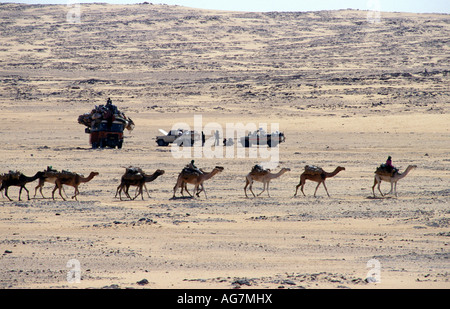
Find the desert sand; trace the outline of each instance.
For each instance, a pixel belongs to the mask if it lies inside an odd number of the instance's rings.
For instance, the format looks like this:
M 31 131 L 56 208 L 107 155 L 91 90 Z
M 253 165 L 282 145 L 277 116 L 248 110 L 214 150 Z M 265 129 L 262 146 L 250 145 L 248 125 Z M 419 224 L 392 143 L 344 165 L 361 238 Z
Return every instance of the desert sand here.
M 40 288 L 77 289 L 91 288 L 212 289 L 388 288 L 449 288 L 450 187 L 449 47 L 450 17 L 444 14 L 381 13 L 379 22 L 367 22 L 367 11 L 352 10 L 287 13 L 256 13 L 200 10 L 176 6 L 81 4 L 80 23 L 67 23 L 68 6 L 0 4 L 0 109 L 1 173 L 17 169 L 29 177 L 49 166 L 86 175 L 95 170 L 100 175 L 81 185 L 78 200 L 51 199 L 52 184 L 44 185 L 44 198 L 33 193 L 38 181 L 27 184 L 31 199 L 18 201 L 18 187 L 8 189 L 12 202 L 0 195 L 0 287 L 4 289 Z M 255 164 L 267 161 L 263 158 L 198 157 L 195 164 L 207 171 L 221 165 L 225 170 L 204 183 L 208 197 L 171 199 L 179 171 L 192 159 L 174 157 L 170 147 L 160 147 L 154 142 L 160 128 L 167 131 L 178 122 L 194 126 L 194 115 L 201 115 L 203 124 L 216 123 L 223 127 L 230 123 L 276 124 L 286 136 L 286 142 L 278 145 L 279 161 L 273 172 L 285 167 L 291 170 L 270 183 L 270 199 L 265 192 L 257 198 L 244 196 L 245 176 Z M 137 124 L 133 132 L 126 132 L 123 149 L 91 149 L 88 136 L 76 118 L 109 98 Z M 150 173 L 162 168 L 166 173 L 147 185 L 150 195 L 130 201 L 114 198 L 125 166 L 138 166 Z M 375 169 L 390 155 L 402 172 L 410 165 L 418 166 L 397 184 L 398 196 L 371 194 Z M 328 172 L 342 165 L 346 170 L 326 180 L 330 198 L 321 185 L 313 198 L 316 183 L 306 182 L 305 195 L 292 196 L 306 164 L 318 165 Z M 73 258 L 79 262 L 80 283 L 67 280 Z M 372 268 L 377 268 L 378 283 L 366 278 Z M 391 186 L 383 181 L 380 189 L 386 194 Z M 262 184 L 254 183 L 254 192 L 261 192 Z M 74 188 L 64 187 L 69 197 Z

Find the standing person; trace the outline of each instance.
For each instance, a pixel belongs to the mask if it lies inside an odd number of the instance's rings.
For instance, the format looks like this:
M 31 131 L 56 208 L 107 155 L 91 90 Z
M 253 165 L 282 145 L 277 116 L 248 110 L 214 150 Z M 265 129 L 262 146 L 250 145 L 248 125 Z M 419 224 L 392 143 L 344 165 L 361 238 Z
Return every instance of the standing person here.
M 215 132 L 215 145 L 216 145 L 218 146 L 220 142 L 220 137 L 219 132 L 217 129 Z

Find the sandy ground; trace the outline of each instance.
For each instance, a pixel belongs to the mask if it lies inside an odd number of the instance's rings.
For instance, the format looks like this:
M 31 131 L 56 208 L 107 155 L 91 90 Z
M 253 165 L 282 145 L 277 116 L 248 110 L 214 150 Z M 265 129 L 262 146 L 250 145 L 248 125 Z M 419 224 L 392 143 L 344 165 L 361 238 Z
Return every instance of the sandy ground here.
M 92 170 L 101 173 L 91 181 L 81 185 L 78 200 L 51 199 L 52 184 L 44 185 L 44 198 L 33 193 L 38 181 L 28 184 L 31 200 L 18 201 L 18 188 L 9 188 L 11 202 L 0 196 L 0 288 L 8 288 L 284 288 L 419 288 L 449 288 L 450 181 L 450 137 L 448 57 L 449 15 L 383 13 L 380 23 L 366 23 L 367 12 L 353 11 L 290 13 L 245 13 L 202 11 L 180 7 L 148 5 L 82 5 L 81 25 L 65 23 L 66 6 L 26 6 L 1 4 L 0 131 L 1 150 L 0 171 L 19 170 L 30 177 L 48 166 L 88 175 Z M 287 141 L 271 151 L 280 155 L 275 172 L 286 166 L 291 171 L 271 181 L 270 198 L 265 192 L 257 198 L 244 197 L 245 176 L 254 164 L 268 161 L 262 157 L 195 157 L 196 165 L 208 171 L 219 165 L 225 170 L 204 183 L 208 197 L 171 199 L 177 175 L 191 158 L 175 158 L 170 147 L 158 147 L 154 140 L 159 128 L 169 130 L 176 122 L 194 126 L 194 116 L 202 115 L 203 127 L 214 122 L 223 127 L 231 123 L 278 125 Z M 124 149 L 91 149 L 83 126 L 77 123 L 77 116 L 106 101 L 107 96 L 137 124 L 133 132 L 125 132 Z M 147 185 L 151 196 L 123 202 L 114 196 L 125 166 L 139 166 L 149 173 L 162 168 L 165 174 Z M 410 165 L 418 166 L 397 184 L 398 196 L 372 197 L 374 169 L 392 155 L 395 164 L 403 171 Z M 316 164 L 329 172 L 342 165 L 346 169 L 326 182 L 330 198 L 321 186 L 314 198 L 315 183 L 306 182 L 305 195 L 293 196 L 305 164 Z M 67 262 L 74 258 L 80 263 L 81 282 L 69 283 Z M 368 272 L 377 266 L 380 282 L 367 283 Z M 391 187 L 383 181 L 381 188 L 386 193 Z M 254 183 L 255 192 L 261 192 L 262 184 Z M 375 258 L 379 266 L 368 263 Z M 64 188 L 70 196 L 73 188 Z M 137 284 L 146 278 L 146 285 Z

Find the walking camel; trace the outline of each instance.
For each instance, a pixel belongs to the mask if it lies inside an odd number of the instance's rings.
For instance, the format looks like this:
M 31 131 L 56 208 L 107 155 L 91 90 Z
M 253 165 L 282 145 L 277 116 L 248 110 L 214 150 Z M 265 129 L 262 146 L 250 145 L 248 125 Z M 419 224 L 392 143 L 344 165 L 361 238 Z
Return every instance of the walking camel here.
M 57 178 L 57 174 L 62 172 L 59 172 L 55 170 L 47 168 L 47 170 L 44 170 L 42 176 L 38 178 L 39 181 L 37 186 L 35 187 L 35 191 L 34 198 L 36 198 L 38 188 L 42 198 L 46 199 L 45 198 L 42 191 L 43 186 L 46 182 L 54 185 Z M 66 196 L 67 198 L 67 195 L 63 187 L 62 190 Z
M 19 172 L 15 174 L 11 174 L 4 175 L 1 184 L 0 190 L 1 192 L 4 188 L 5 190 L 5 195 L 11 202 L 12 200 L 8 195 L 8 188 L 11 186 L 16 186 L 20 187 L 19 194 L 19 199 L 17 200 L 21 201 L 21 193 L 23 188 L 27 192 L 27 196 L 28 200 L 30 200 L 29 193 L 28 189 L 25 186 L 27 183 L 35 181 L 37 179 L 42 176 L 43 172 L 37 172 L 34 176 L 30 177 L 26 176 L 23 173 Z
M 118 193 L 121 201 L 122 199 L 121 194 L 122 190 L 128 198 L 132 200 L 136 199 L 140 194 L 144 201 L 143 194 L 143 189 L 144 187 L 150 199 L 150 196 L 145 184 L 145 183 L 154 181 L 157 178 L 165 173 L 165 171 L 157 169 L 154 173 L 150 175 L 142 173 L 131 175 L 126 174 L 122 176 L 120 185 L 116 189 L 116 198 Z M 130 186 L 137 186 L 137 192 L 134 198 L 131 198 L 128 192 Z
M 327 188 L 325 184 L 325 179 L 333 177 L 341 171 L 345 170 L 345 167 L 338 166 L 333 172 L 329 173 L 320 168 L 312 166 L 307 165 L 304 172 L 300 176 L 300 183 L 296 186 L 296 190 L 294 198 L 297 194 L 299 186 L 304 196 L 306 196 L 303 190 L 306 180 L 310 180 L 318 183 L 314 193 L 314 197 L 316 197 L 316 193 L 321 183 L 324 187 L 328 196 L 330 197 Z
M 261 195 L 266 189 L 267 187 L 268 196 L 270 197 L 269 189 L 269 185 L 271 180 L 279 177 L 290 170 L 289 168 L 283 168 L 277 173 L 271 173 L 270 170 L 265 170 L 259 169 L 255 166 L 250 173 L 246 175 L 246 184 L 244 188 L 245 196 L 248 197 L 247 192 L 247 188 L 248 186 L 251 193 L 252 193 L 255 198 L 256 196 L 252 190 L 252 186 L 254 181 L 262 182 L 264 186 L 263 189 L 257 196 Z
M 187 191 L 190 196 L 193 197 L 187 189 L 187 184 L 194 184 L 194 194 L 199 195 L 202 190 L 205 194 L 205 198 L 207 198 L 206 192 L 203 185 L 204 181 L 211 179 L 214 176 L 224 170 L 224 167 L 217 166 L 210 172 L 204 172 L 202 173 L 190 171 L 188 169 L 184 168 L 177 178 L 177 182 L 174 188 L 173 198 L 175 198 L 176 189 L 181 188 L 181 193 L 183 196 L 183 189 Z
M 386 194 L 390 194 L 394 190 L 395 195 L 397 198 L 397 189 L 396 191 L 397 182 L 407 176 L 409 172 L 413 169 L 417 167 L 416 165 L 409 165 L 406 170 L 402 173 L 396 173 L 393 175 L 387 175 L 379 172 L 375 172 L 374 183 L 373 187 L 372 185 L 372 189 L 374 197 L 375 197 L 375 193 L 374 189 L 377 184 L 378 184 L 378 189 L 382 197 L 383 196 L 384 196 L 380 189 L 381 181 L 383 181 L 390 182 L 391 186 L 391 190 Z
M 78 186 L 82 183 L 85 183 L 90 181 L 96 176 L 100 174 L 97 172 L 91 172 L 88 177 L 83 177 L 82 175 L 75 173 L 59 173 L 57 174 L 57 178 L 55 181 L 55 186 L 52 192 L 52 198 L 55 199 L 54 194 L 57 189 L 59 189 L 59 194 L 65 202 L 65 198 L 62 196 L 61 191 L 63 185 L 66 185 L 71 186 L 75 188 L 74 194 L 75 195 L 71 198 L 77 200 L 76 196 L 79 194 Z

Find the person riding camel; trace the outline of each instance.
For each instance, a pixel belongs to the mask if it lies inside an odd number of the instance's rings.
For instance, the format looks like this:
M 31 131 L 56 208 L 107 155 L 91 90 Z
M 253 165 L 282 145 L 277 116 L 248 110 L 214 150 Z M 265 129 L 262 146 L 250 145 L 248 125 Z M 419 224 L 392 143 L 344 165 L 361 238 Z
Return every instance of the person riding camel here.
M 385 165 L 387 169 L 387 171 L 392 173 L 392 175 L 396 174 L 398 171 L 398 169 L 397 168 L 393 166 L 392 161 L 392 157 L 390 156 L 388 156 L 388 160 L 387 158 Z
M 188 168 L 200 174 L 204 174 L 203 173 L 200 169 L 195 166 L 194 161 L 193 159 L 188 166 Z

